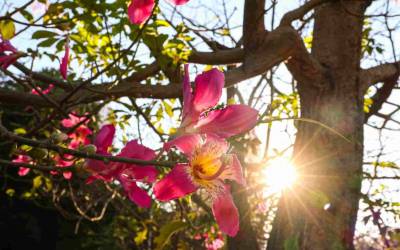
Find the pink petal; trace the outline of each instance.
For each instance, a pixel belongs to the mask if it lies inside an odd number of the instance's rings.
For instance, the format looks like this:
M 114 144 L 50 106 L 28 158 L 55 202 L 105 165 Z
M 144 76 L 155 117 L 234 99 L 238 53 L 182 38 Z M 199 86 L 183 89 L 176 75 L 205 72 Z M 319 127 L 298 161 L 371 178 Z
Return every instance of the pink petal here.
M 222 90 L 224 85 L 224 74 L 219 70 L 214 68 L 208 71 L 204 72 L 196 77 L 195 82 L 195 87 L 193 99 L 193 107 L 195 111 L 202 112 L 213 107 L 217 104 L 222 94 Z
M 69 113 L 69 118 L 63 119 L 61 122 L 61 123 L 64 127 L 69 128 L 74 126 L 80 122 L 80 118 L 75 115 L 71 113 L 70 115 Z
M 137 140 L 133 140 L 129 142 L 128 142 L 121 152 L 118 156 L 122 157 L 138 159 L 146 160 L 150 160 L 154 159 L 156 155 L 155 151 L 140 144 L 139 144 Z
M 180 136 L 164 144 L 164 150 L 168 151 L 169 150 L 173 147 L 175 147 L 187 156 L 190 156 L 196 147 L 199 146 L 202 140 L 201 136 L 198 134 L 190 134 L 186 135 Z
M 96 180 L 101 179 L 101 177 L 99 177 L 96 175 L 91 175 L 93 176 L 89 176 L 86 180 L 85 183 L 87 184 L 91 184 L 92 183 Z
M 232 237 L 236 235 L 239 230 L 239 214 L 237 209 L 233 201 L 232 197 L 230 193 L 229 186 L 225 185 L 225 190 L 218 194 L 218 195 L 213 201 L 212 209 L 214 216 L 221 231 Z
M 42 93 L 45 94 L 49 94 L 54 87 L 54 85 L 52 84 L 50 84 L 47 89 L 43 90 Z
M 96 160 L 90 159 L 88 160 L 87 161 L 87 167 L 94 172 L 99 173 L 103 172 L 103 171 L 107 170 L 107 164 L 100 160 Z M 106 154 L 104 154 L 102 155 L 106 155 Z
M 130 200 L 139 206 L 147 208 L 150 208 L 151 204 L 151 199 L 150 197 L 145 190 L 142 189 L 137 186 L 136 182 L 128 180 L 122 177 L 119 179 L 122 185 Z
M 131 140 L 133 141 L 129 141 L 119 154 L 116 156 L 121 157 L 137 159 L 146 160 L 150 160 L 155 159 L 156 155 L 155 151 L 140 144 L 139 144 L 137 140 Z M 134 164 L 124 163 L 113 163 L 113 166 L 121 170 L 129 168 L 135 166 Z
M 195 125 L 195 129 L 201 133 L 213 133 L 221 137 L 226 138 L 239 134 L 246 132 L 254 127 L 257 123 L 258 111 L 248 106 L 244 105 L 230 105 L 225 108 L 220 110 L 215 110 L 210 112 L 207 117 L 200 119 L 198 123 Z
M 64 179 L 68 180 L 72 178 L 72 172 L 63 172 L 63 175 Z
M 42 89 L 41 87 L 37 87 L 38 91 L 37 90 L 33 88 L 31 91 L 31 94 L 37 95 L 41 95 L 38 93 L 42 92 L 40 93 L 45 95 L 50 93 L 50 91 L 55 87 L 53 86 L 55 85 L 51 84 L 48 86 L 49 87 L 43 90 Z
M 24 155 L 18 155 L 16 159 L 12 160 L 12 162 L 19 163 L 31 163 L 32 159 L 30 156 Z
M 202 147 L 202 151 L 209 152 L 213 151 L 214 156 L 218 157 L 221 156 L 227 152 L 229 148 L 229 143 L 223 138 L 219 137 L 214 134 L 206 134 L 206 139 L 204 144 Z
M 190 178 L 187 172 L 188 165 L 184 164 L 178 164 L 173 168 L 171 172 L 158 182 L 155 185 L 153 189 L 155 195 L 158 200 L 163 201 L 167 201 L 175 199 L 180 198 L 197 190 L 197 187 L 193 183 Z
M 0 64 L 1 68 L 5 70 L 11 65 L 15 63 L 19 57 L 19 55 L 17 54 L 12 54 L 10 55 L 6 55 L 0 56 Z
M 100 179 L 104 181 L 110 181 L 118 175 L 121 171 L 121 165 L 114 163 L 106 163 L 100 160 L 98 160 L 88 159 L 86 165 L 89 169 L 90 170 L 94 172 L 93 177 L 95 179 Z M 108 153 L 102 153 L 100 154 L 107 155 L 111 155 Z
M 19 176 L 23 176 L 27 175 L 30 171 L 30 169 L 28 168 L 20 167 L 18 173 Z
M 128 16 L 131 23 L 136 24 L 138 25 L 143 23 L 151 16 L 153 9 L 155 5 L 155 1 L 153 0 L 132 0 L 129 6 L 128 7 Z
M 100 152 L 107 152 L 109 147 L 113 144 L 112 143 L 115 133 L 115 126 L 111 124 L 107 125 L 102 126 L 102 127 L 98 133 L 94 141 L 94 145 L 97 147 L 97 151 Z
M 231 164 L 225 168 L 224 172 L 221 174 L 220 178 L 225 179 L 233 180 L 237 182 L 238 184 L 242 185 L 246 185 L 245 179 L 242 171 L 242 167 L 240 162 L 235 154 L 229 154 L 227 155 L 230 159 Z
M 176 5 L 182 5 L 190 1 L 188 0 L 169 0 Z
M 122 171 L 121 176 L 123 176 L 128 179 L 131 179 L 137 181 L 153 183 L 156 180 L 158 173 L 157 169 L 153 166 L 140 166 L 130 165 L 130 166 Z
M 9 42 L 11 41 L 5 40 L 1 42 L 0 43 L 0 53 L 7 51 L 14 52 L 12 53 L 16 53 L 19 51 Z
M 192 107 L 192 90 L 191 88 L 189 75 L 188 68 L 188 64 L 184 64 L 184 71 L 185 71 L 184 75 L 183 86 L 183 103 L 182 120 L 182 124 L 181 126 L 183 127 L 190 123 L 192 119 L 193 114 Z M 194 115 L 197 116 L 196 118 L 197 120 L 199 114 Z
M 65 45 L 65 53 L 63 58 L 62 59 L 60 66 L 60 72 L 62 76 L 66 81 L 67 77 L 67 71 L 69 59 L 69 44 L 68 39 Z

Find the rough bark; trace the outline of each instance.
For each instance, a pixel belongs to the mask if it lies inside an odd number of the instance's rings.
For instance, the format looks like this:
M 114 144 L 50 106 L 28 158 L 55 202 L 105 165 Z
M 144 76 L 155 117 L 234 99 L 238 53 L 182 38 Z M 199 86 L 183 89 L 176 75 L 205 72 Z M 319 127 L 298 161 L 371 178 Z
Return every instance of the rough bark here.
M 353 249 L 353 239 L 360 195 L 361 179 L 362 174 L 363 132 L 364 115 L 363 110 L 363 93 L 359 78 L 363 14 L 370 1 L 335 1 L 316 8 L 315 15 L 314 38 L 312 54 L 318 62 L 326 68 L 326 76 L 324 81 L 316 84 L 305 79 L 297 79 L 301 105 L 301 116 L 325 124 L 343 136 L 333 132 L 315 124 L 302 122 L 298 124 L 298 128 L 294 151 L 294 158 L 300 177 L 296 187 L 287 190 L 283 193 L 268 244 L 267 249 Z

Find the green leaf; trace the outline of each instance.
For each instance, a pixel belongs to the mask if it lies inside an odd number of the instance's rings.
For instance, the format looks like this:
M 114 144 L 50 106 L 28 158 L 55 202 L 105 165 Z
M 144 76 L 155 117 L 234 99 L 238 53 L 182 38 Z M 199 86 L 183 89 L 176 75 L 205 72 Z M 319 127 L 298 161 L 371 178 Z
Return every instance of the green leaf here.
M 13 197 L 15 193 L 15 190 L 11 188 L 10 188 L 6 190 L 6 194 L 11 197 Z
M 33 18 L 32 14 L 25 10 L 21 10 L 20 12 L 21 14 L 27 21 L 31 23 L 33 20 Z
M 44 40 L 37 45 L 39 47 L 50 47 L 57 42 L 57 39 L 55 38 L 49 38 L 45 40 Z
M 44 30 L 40 30 L 35 32 L 32 34 L 32 39 L 40 39 L 45 38 L 54 37 L 58 36 L 58 34 L 54 32 Z
M 169 242 L 169 241 L 173 234 L 174 234 L 185 228 L 187 226 L 185 222 L 179 221 L 172 221 L 172 222 L 161 227 L 159 237 L 158 235 L 155 239 L 156 246 L 156 250 L 160 250 L 164 248 Z
M 42 177 L 40 176 L 36 176 L 33 180 L 33 189 L 36 189 L 42 185 Z
M 147 235 L 148 231 L 147 228 L 145 228 L 141 231 L 139 231 L 134 239 L 134 240 L 136 244 L 136 245 L 140 245 L 147 239 Z
M 23 135 L 26 134 L 26 130 L 23 128 L 16 128 L 18 129 L 14 129 L 14 133 L 19 135 Z
M 166 112 L 168 116 L 172 118 L 173 116 L 173 111 L 172 107 L 167 101 L 163 101 L 164 107 Z
M 8 20 L 2 20 L 4 21 L 0 21 L 0 33 L 2 37 L 4 40 L 8 40 L 12 38 L 14 36 L 15 32 L 15 26 L 13 22 Z

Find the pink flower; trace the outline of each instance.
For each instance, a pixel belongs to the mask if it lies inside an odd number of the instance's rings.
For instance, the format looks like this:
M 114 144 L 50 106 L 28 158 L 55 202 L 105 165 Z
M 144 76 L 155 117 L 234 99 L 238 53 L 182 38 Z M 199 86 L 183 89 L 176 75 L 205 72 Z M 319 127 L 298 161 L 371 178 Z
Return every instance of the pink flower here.
M 17 155 L 19 156 L 15 159 L 11 161 L 13 162 L 18 163 L 25 163 L 32 164 L 33 162 L 31 157 L 26 155 Z M 20 167 L 18 173 L 19 176 L 23 176 L 27 175 L 30 171 L 30 168 Z
M 110 181 L 114 179 L 118 180 L 127 194 L 130 200 L 139 206 L 149 208 L 151 205 L 151 199 L 145 190 L 138 187 L 137 182 L 153 183 L 156 179 L 158 172 L 154 166 L 139 166 L 134 164 L 124 163 L 109 163 L 107 164 L 99 160 L 88 160 L 87 167 L 95 173 L 88 179 L 89 183 L 96 179 L 101 179 L 105 181 Z M 120 157 L 148 160 L 154 159 L 156 155 L 154 151 L 138 143 L 137 140 L 132 140 L 126 144 L 126 145 L 117 156 Z M 108 149 L 112 145 L 112 141 L 115 133 L 115 127 L 112 125 L 105 125 L 100 130 L 94 141 L 94 145 L 96 146 L 98 154 L 109 155 Z
M 155 4 L 155 0 L 132 0 L 128 7 L 128 16 L 131 23 L 139 25 L 140 24 L 144 23 L 151 15 L 153 11 Z M 181 5 L 186 3 L 190 0 L 172 0 L 170 1 L 176 5 Z
M 84 145 L 88 145 L 90 142 L 88 136 L 92 134 L 92 131 L 86 125 L 89 121 L 84 117 L 80 117 L 73 113 L 70 113 L 68 119 L 63 119 L 61 122 L 62 125 L 67 128 L 72 128 L 76 126 L 78 126 L 73 132 L 69 133 L 68 137 L 71 139 L 70 143 L 68 147 L 71 149 L 77 149 L 79 146 Z
M 209 133 L 214 134 L 222 138 L 226 138 L 248 131 L 256 125 L 257 121 L 258 111 L 246 105 L 229 105 L 222 109 L 211 110 L 217 105 L 222 93 L 224 82 L 224 74 L 216 69 L 204 72 L 196 77 L 193 92 L 191 88 L 188 70 L 188 65 L 185 65 L 185 75 L 183 85 L 183 103 L 182 122 L 179 131 L 182 134 L 198 133 L 205 134 Z
M 224 242 L 223 239 L 219 238 L 216 239 L 210 242 L 206 242 L 206 244 L 205 245 L 207 250 L 216 250 L 220 249 L 224 246 Z
M 3 69 L 7 69 L 10 65 L 16 62 L 17 60 L 21 55 L 18 51 L 8 40 L 4 40 L 0 39 L 0 65 Z M 7 54 L 5 53 L 8 52 Z
M 230 187 L 223 181 L 228 180 L 233 180 L 240 184 L 245 185 L 245 180 L 243 176 L 240 162 L 234 154 L 227 154 L 229 145 L 225 140 L 215 136 L 209 135 L 203 137 L 197 134 L 180 136 L 174 144 L 189 160 L 189 164 L 179 164 L 174 167 L 171 172 L 154 185 L 154 193 L 157 199 L 161 201 L 167 201 L 179 198 L 194 192 L 200 188 L 204 188 L 211 195 L 212 201 L 212 211 L 221 231 L 233 237 L 236 235 L 239 229 L 239 215 L 236 207 L 233 202 L 230 192 Z
M 46 89 L 42 90 L 41 87 L 37 87 L 37 88 L 41 93 L 45 95 L 50 93 L 51 91 L 54 87 L 53 83 L 52 85 L 51 83 Z M 39 95 L 39 93 L 36 89 L 32 89 L 31 92 L 31 94 L 38 95 Z
M 88 119 L 87 121 L 85 117 L 81 117 L 77 115 L 74 113 L 70 113 L 68 118 L 62 120 L 61 123 L 64 127 L 69 128 L 73 127 L 80 123 L 84 124 L 86 125 L 89 121 Z
M 69 167 L 73 165 L 74 164 L 73 157 L 73 156 L 65 154 L 63 157 L 62 157 L 58 155 L 55 158 L 57 168 L 58 167 Z M 72 178 L 72 172 L 68 171 L 64 171 L 62 172 L 64 179 L 68 180 Z M 58 174 L 58 172 L 56 171 L 51 171 L 50 173 L 54 175 Z
M 68 37 L 65 46 L 65 53 L 62 59 L 60 66 L 60 72 L 62 76 L 66 81 L 67 77 L 67 71 L 69 60 L 69 40 Z

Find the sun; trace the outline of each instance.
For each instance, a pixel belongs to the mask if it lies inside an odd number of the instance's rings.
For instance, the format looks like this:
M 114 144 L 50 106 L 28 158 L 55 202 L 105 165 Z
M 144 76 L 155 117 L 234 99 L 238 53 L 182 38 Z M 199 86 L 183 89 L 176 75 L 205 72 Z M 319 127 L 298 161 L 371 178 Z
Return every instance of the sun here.
M 291 161 L 287 159 L 283 158 L 278 158 L 271 161 L 263 171 L 263 176 L 265 184 L 275 192 L 279 192 L 285 189 L 292 187 L 298 178 L 298 173 L 297 175 L 296 169 Z

